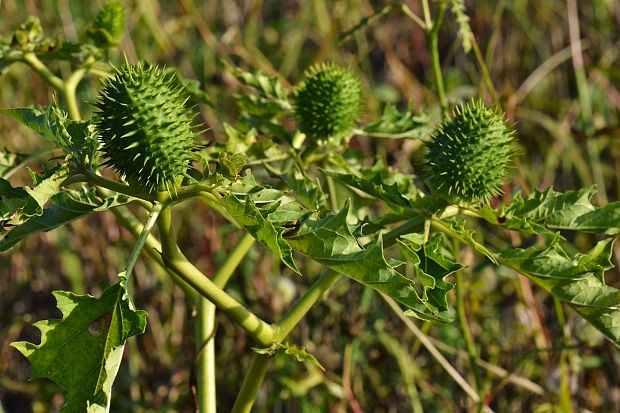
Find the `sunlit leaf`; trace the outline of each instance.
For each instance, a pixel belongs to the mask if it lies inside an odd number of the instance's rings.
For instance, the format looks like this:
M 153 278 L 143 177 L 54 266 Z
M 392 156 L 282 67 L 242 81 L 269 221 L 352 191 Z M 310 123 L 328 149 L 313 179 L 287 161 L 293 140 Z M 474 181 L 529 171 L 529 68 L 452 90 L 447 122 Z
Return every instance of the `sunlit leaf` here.
M 3 234 L 0 229 L 0 252 L 7 250 L 25 238 L 36 233 L 56 228 L 97 211 L 101 211 L 128 203 L 131 199 L 123 195 L 116 195 L 102 200 L 97 197 L 92 189 L 84 189 L 79 191 L 65 190 L 55 195 L 50 199 L 51 205 L 47 208 L 43 209 L 40 214 L 33 212 L 38 210 L 38 206 L 34 200 L 27 201 L 22 210 L 18 210 L 11 220 L 7 222 L 9 231 Z M 0 200 L 0 211 L 2 210 L 4 201 Z M 2 191 L 2 180 L 0 180 L 0 191 Z
M 47 377 L 65 389 L 65 406 L 61 409 L 61 413 L 108 412 L 111 398 L 111 388 L 119 368 L 125 343 L 128 338 L 144 332 L 146 324 L 146 313 L 135 308 L 127 294 L 125 276 L 120 274 L 121 281 L 105 290 L 99 299 L 89 295 L 77 295 L 69 292 L 59 291 L 54 292 L 58 308 L 62 313 L 62 319 L 56 319 L 40 321 L 34 324 L 41 332 L 41 341 L 39 345 L 28 342 L 17 342 L 11 344 L 28 359 L 32 366 L 32 378 Z
M 602 207 L 598 208 L 591 204 L 591 199 L 596 192 L 594 186 L 574 191 L 559 193 L 548 187 L 545 191 L 536 190 L 524 199 L 520 194 L 515 195 L 514 199 L 508 206 L 496 211 L 486 207 L 481 211 L 481 215 L 490 222 L 501 225 L 509 229 L 530 233 L 540 233 L 551 232 L 555 230 L 575 230 L 616 235 L 620 233 L 620 202 L 612 202 Z
M 439 310 L 430 302 L 420 297 L 416 291 L 414 281 L 402 275 L 395 269 L 398 263 L 387 261 L 384 255 L 381 236 L 374 242 L 364 248 L 360 246 L 353 233 L 352 229 L 347 222 L 347 216 L 349 212 L 349 206 L 347 205 L 335 215 L 330 215 L 318 220 L 306 220 L 295 236 L 287 237 L 286 241 L 297 251 L 362 284 L 370 287 L 393 298 L 410 309 L 410 313 L 424 320 L 445 321 L 450 321 L 449 315 Z
M 447 277 L 462 268 L 462 265 L 452 261 L 440 253 L 440 245 L 442 238 L 440 234 L 434 234 L 425 244 L 423 238 L 424 234 L 406 234 L 398 242 L 401 251 L 409 263 L 413 265 L 415 269 L 416 277 L 424 287 L 423 299 L 427 300 L 438 309 L 442 311 L 448 310 L 447 293 L 455 286 L 445 280 Z
M 613 342 L 620 347 L 620 290 L 605 284 L 603 272 L 614 267 L 611 261 L 614 239 L 607 239 L 597 243 L 589 253 L 570 256 L 557 244 L 543 250 L 532 248 L 526 250 L 520 249 L 512 249 L 504 251 L 497 256 L 500 262 L 525 275 L 554 296 L 568 303 L 575 311 L 581 315 Z
M 405 139 L 419 138 L 429 134 L 428 125 L 429 121 L 427 116 L 414 114 L 413 103 L 410 103 L 404 112 L 400 112 L 396 106 L 392 104 L 388 104 L 379 120 L 363 127 L 362 132 L 371 136 L 375 137 L 397 139 Z

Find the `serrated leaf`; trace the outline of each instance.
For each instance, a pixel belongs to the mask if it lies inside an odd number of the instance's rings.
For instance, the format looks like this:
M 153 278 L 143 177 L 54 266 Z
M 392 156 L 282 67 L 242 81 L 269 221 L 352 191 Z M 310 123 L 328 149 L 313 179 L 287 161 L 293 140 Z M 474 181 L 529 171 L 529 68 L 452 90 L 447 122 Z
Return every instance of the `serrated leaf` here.
M 314 365 L 324 371 L 326 370 L 320 363 L 316 357 L 306 351 L 305 347 L 296 345 L 291 343 L 285 342 L 281 346 L 285 351 L 286 355 L 290 356 L 298 362 L 304 363 L 307 362 Z
M 384 256 L 382 238 L 364 248 L 360 246 L 357 240 L 353 235 L 352 229 L 347 222 L 347 216 L 349 212 L 348 204 L 335 215 L 330 215 L 318 220 L 306 220 L 295 236 L 287 237 L 286 241 L 297 251 L 362 284 L 370 287 L 393 298 L 408 308 L 416 316 L 424 320 L 439 321 L 450 321 L 449 315 L 439 310 L 427 300 L 420 298 L 414 286 L 414 281 L 405 277 L 395 269 L 400 263 L 389 263 Z
M 125 342 L 128 338 L 144 332 L 146 324 L 146 313 L 140 310 L 136 310 L 127 294 L 125 276 L 121 273 L 121 281 L 105 290 L 99 299 L 89 295 L 78 295 L 68 292 L 54 291 L 58 309 L 62 312 L 62 319 L 43 320 L 34 324 L 41 332 L 41 341 L 39 345 L 28 342 L 17 342 L 10 344 L 27 358 L 33 367 L 32 378 L 47 377 L 65 389 L 65 406 L 61 409 L 61 413 L 108 412 L 111 398 L 111 387 L 119 368 Z
M 360 178 L 350 174 L 345 174 L 329 171 L 321 171 L 326 175 L 330 176 L 345 185 L 361 191 L 377 199 L 383 200 L 392 206 L 410 208 L 412 205 L 408 198 L 404 197 L 401 193 L 396 183 L 390 184 L 385 183 L 381 175 L 377 173 L 370 179 Z
M 474 248 L 478 252 L 486 256 L 489 260 L 495 264 L 497 264 L 495 254 L 489 250 L 486 246 L 479 242 L 474 238 L 475 232 L 466 228 L 464 223 L 453 219 L 442 219 L 444 220 L 435 221 L 436 224 L 443 226 L 445 230 L 453 236 Z
M 40 215 L 32 212 L 32 208 L 38 207 L 33 199 L 30 203 L 30 214 L 25 211 L 19 211 L 21 218 L 19 222 L 13 220 L 9 221 L 11 230 L 7 232 L 0 236 L 0 252 L 6 251 L 25 238 L 38 232 L 47 231 L 59 227 L 96 211 L 101 211 L 128 203 L 131 199 L 124 195 L 116 195 L 103 200 L 97 198 L 93 189 L 85 189 L 78 191 L 66 190 L 53 196 L 50 200 L 52 205 L 42 211 Z M 0 200 L 0 211 L 2 208 L 2 200 Z M 0 180 L 0 193 L 1 191 L 2 180 Z
M 553 188 L 548 188 L 544 191 L 535 190 L 532 194 L 524 198 L 519 194 L 515 195 L 512 202 L 502 209 L 496 211 L 487 206 L 481 210 L 481 216 L 492 223 L 501 225 L 509 229 L 535 234 L 554 233 L 555 230 L 575 230 L 615 235 L 620 234 L 620 202 L 613 202 L 599 208 L 592 205 L 591 199 L 596 192 L 594 186 L 578 190 L 562 193 L 554 191 Z
M 367 134 L 374 137 L 396 139 L 406 139 L 419 138 L 428 135 L 429 131 L 428 126 L 429 120 L 427 116 L 414 114 L 413 102 L 410 102 L 407 108 L 404 112 L 400 112 L 396 106 L 392 104 L 386 105 L 383 114 L 379 120 L 363 127 L 363 133 Z
M 288 94 L 278 78 L 268 76 L 258 70 L 251 72 L 232 66 L 224 62 L 228 71 L 241 83 L 254 89 L 259 92 L 262 96 L 285 102 L 287 98 Z
M 218 171 L 221 175 L 228 179 L 236 179 L 240 172 L 243 168 L 247 161 L 247 156 L 243 153 L 232 154 L 227 152 L 223 152 L 219 154 L 218 162 L 219 166 Z
M 68 169 L 64 166 L 60 166 L 55 169 L 47 171 L 44 175 L 40 176 L 30 172 L 34 183 L 34 187 L 13 188 L 9 182 L 1 178 L 0 179 L 0 235 L 4 234 L 6 228 L 13 228 L 21 225 L 32 217 L 40 216 L 43 212 L 43 208 L 52 197 L 60 191 L 60 186 L 66 177 Z M 0 236 L 0 245 L 4 239 Z
M 55 169 L 48 171 L 43 175 L 38 175 L 31 171 L 31 176 L 34 183 L 33 188 L 25 187 L 25 191 L 34 199 L 42 210 L 50 199 L 59 192 L 62 182 L 67 178 L 68 168 L 65 163 Z
M 250 196 L 246 196 L 245 202 L 240 200 L 232 193 L 227 193 L 223 198 L 224 205 L 229 213 L 235 220 L 249 231 L 256 239 L 262 243 L 278 256 L 287 267 L 299 274 L 299 271 L 294 260 L 292 253 L 292 249 L 282 236 L 288 229 L 283 226 L 276 227 L 273 222 L 268 219 L 270 214 L 276 212 L 280 204 L 276 203 L 266 210 L 260 210 L 252 200 Z
M 620 347 L 620 290 L 604 284 L 604 272 L 614 267 L 611 261 L 614 239 L 607 239 L 597 243 L 593 249 L 585 254 L 578 254 L 571 257 L 557 244 L 543 250 L 532 248 L 526 250 L 520 249 L 512 249 L 501 252 L 498 256 L 499 261 L 524 275 L 556 297 L 568 303 L 572 308 L 606 336 L 615 344 Z
M 414 267 L 416 275 L 424 287 L 423 300 L 427 300 L 438 309 L 442 311 L 448 310 L 447 293 L 455 286 L 445 280 L 447 277 L 462 268 L 463 266 L 443 256 L 439 250 L 442 238 L 440 234 L 434 234 L 425 244 L 423 240 L 424 234 L 408 234 L 402 236 L 402 240 L 398 240 L 398 244 L 403 255 Z
M 4 233 L 4 228 L 11 228 L 20 225 L 30 217 L 39 214 L 41 210 L 37 203 L 28 193 L 24 188 L 15 188 L 11 186 L 10 182 L 4 179 L 0 178 L 0 224 L 0 234 Z
M 0 113 L 7 115 L 27 126 L 44 137 L 48 140 L 56 145 L 61 147 L 74 155 L 75 159 L 82 163 L 90 162 L 94 156 L 97 146 L 97 141 L 90 126 L 90 122 L 84 121 L 75 121 L 68 119 L 67 115 L 54 104 L 47 107 L 44 111 L 34 108 L 14 108 L 0 109 Z

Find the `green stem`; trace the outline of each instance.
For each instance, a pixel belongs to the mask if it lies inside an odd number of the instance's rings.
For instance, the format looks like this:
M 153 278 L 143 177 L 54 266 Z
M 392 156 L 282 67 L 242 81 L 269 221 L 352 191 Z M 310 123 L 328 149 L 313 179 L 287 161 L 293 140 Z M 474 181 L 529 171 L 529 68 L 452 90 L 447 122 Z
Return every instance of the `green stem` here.
M 23 61 L 27 63 L 31 68 L 43 78 L 43 80 L 59 91 L 62 92 L 64 88 L 64 83 L 62 79 L 52 73 L 46 65 L 42 63 L 38 57 L 32 52 L 28 52 L 23 54 Z
M 427 32 L 427 36 L 432 62 L 432 67 L 438 98 L 442 113 L 442 117 L 446 117 L 448 108 L 439 55 L 438 45 L 439 33 L 447 7 L 447 3 L 441 1 L 435 22 L 430 26 Z M 427 1 L 423 2 L 428 8 Z
M 215 342 L 215 305 L 200 295 L 197 301 L 197 317 L 195 322 L 196 330 L 195 338 L 198 355 L 196 362 L 198 403 L 200 413 L 216 413 Z M 256 241 L 249 233 L 245 233 L 242 238 L 213 277 L 213 281 L 219 288 L 224 288 L 230 278 L 247 253 Z
M 219 288 L 223 288 L 228 282 L 230 278 L 248 252 L 255 243 L 255 239 L 251 234 L 246 232 L 230 254 L 229 254 L 227 259 L 213 277 L 213 281 Z
M 243 382 L 240 392 L 239 392 L 232 409 L 230 413 L 249 413 L 254 403 L 258 391 L 268 369 L 271 359 L 268 355 L 255 354 L 252 360 Z
M 568 361 L 568 352 L 566 349 L 562 349 L 560 353 L 560 372 L 561 376 L 559 390 L 558 388 L 561 411 L 565 413 L 572 413 L 573 409 L 570 386 L 570 367 Z M 554 297 L 554 307 L 558 322 L 562 331 L 562 344 L 567 347 L 569 346 L 567 334 L 566 321 L 561 301 L 558 298 Z
M 158 201 L 157 196 L 138 191 L 126 184 L 108 179 L 89 171 L 83 169 L 67 178 L 62 185 L 64 186 L 80 182 L 85 182 L 122 194 L 148 201 Z
M 466 349 L 469 357 L 470 367 L 474 376 L 474 388 L 480 396 L 480 403 L 477 410 L 481 411 L 483 399 L 481 392 L 481 376 L 476 362 L 478 358 L 473 337 L 470 329 L 465 310 L 465 306 L 463 298 L 463 282 L 462 270 L 456 271 L 456 278 L 455 282 L 456 286 L 456 307 L 457 315 L 466 345 Z M 455 254 L 459 251 L 458 241 L 454 240 L 453 245 Z
M 195 346 L 198 352 L 196 359 L 196 375 L 197 387 L 198 409 L 198 413 L 216 413 L 216 386 L 215 363 L 215 343 L 213 337 L 215 333 L 215 306 L 205 298 L 201 296 L 197 298 L 197 315 L 195 321 Z
M 471 42 L 473 51 L 481 71 L 481 74 L 486 87 L 495 105 L 500 106 L 500 103 L 498 95 L 496 91 L 485 61 L 478 44 L 476 39 L 472 34 L 471 38 Z
M 272 327 L 249 310 L 219 287 L 198 269 L 185 257 L 177 246 L 171 226 L 172 222 L 170 208 L 168 207 L 163 209 L 158 220 L 158 224 L 162 241 L 162 257 L 166 267 L 172 270 L 182 279 L 197 290 L 200 294 L 208 299 L 249 334 L 261 345 L 267 347 L 273 343 L 273 332 Z
M 426 27 L 428 28 L 432 27 L 432 22 L 430 13 L 430 9 L 428 0 L 422 0 L 422 4 L 424 20 Z
M 166 267 L 161 256 L 162 247 L 159 241 L 150 233 L 141 252 L 145 253 L 167 272 L 175 283 L 179 286 L 190 299 L 197 297 L 197 293 L 193 288 L 180 278 L 173 272 Z M 138 237 L 142 231 L 143 227 L 142 223 L 126 208 L 122 207 L 109 209 L 120 224 L 131 233 L 134 237 Z
M 146 243 L 151 231 L 153 228 L 162 209 L 161 203 L 154 205 L 149 214 L 147 221 L 143 227 L 136 241 L 134 248 L 127 261 L 124 271 L 127 277 L 131 274 L 136 263 L 143 248 Z
M 340 278 L 340 274 L 332 271 L 328 271 L 321 276 L 311 287 L 289 310 L 279 321 L 274 324 L 274 342 L 282 341 L 303 318 L 313 306 L 330 287 Z
M 67 80 L 63 82 L 63 87 L 61 90 L 66 101 L 69 115 L 73 120 L 80 120 L 81 116 L 78 104 L 77 103 L 77 88 L 79 83 L 87 72 L 89 63 L 87 61 L 87 65 L 81 67 L 72 73 Z

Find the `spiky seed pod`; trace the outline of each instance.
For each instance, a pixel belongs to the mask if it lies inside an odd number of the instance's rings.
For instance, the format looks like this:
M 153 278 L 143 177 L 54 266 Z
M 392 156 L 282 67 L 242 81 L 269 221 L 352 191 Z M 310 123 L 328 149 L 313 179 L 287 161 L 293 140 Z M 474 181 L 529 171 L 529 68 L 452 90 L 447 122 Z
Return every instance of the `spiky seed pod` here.
M 349 70 L 338 66 L 332 63 L 324 63 L 310 68 L 305 74 L 304 79 L 297 87 L 293 95 L 294 107 L 294 113 L 298 129 L 307 135 L 312 139 L 323 140 L 333 137 L 339 138 L 350 133 L 361 112 L 363 95 L 360 80 Z
M 108 48 L 117 46 L 120 39 L 124 31 L 125 15 L 124 7 L 116 0 L 108 0 L 104 5 L 97 15 L 93 23 L 92 27 L 88 29 L 87 34 L 94 42 L 98 46 Z
M 127 65 L 116 69 L 115 76 L 106 82 L 95 105 L 99 110 L 95 121 L 98 137 L 102 145 L 102 150 L 107 158 L 106 163 L 118 171 L 131 184 L 149 193 L 153 192 L 174 189 L 187 170 L 195 147 L 196 132 L 192 124 L 195 114 L 185 106 L 187 99 L 183 86 L 177 80 L 174 73 L 165 73 L 156 66 L 146 63 L 140 63 L 135 65 Z
M 488 108 L 478 99 L 455 108 L 452 117 L 438 126 L 432 135 L 432 141 L 427 143 L 426 163 L 424 171 L 428 178 L 427 182 L 434 192 L 453 201 L 471 203 L 486 201 L 501 193 L 501 185 L 511 172 L 515 150 L 513 140 L 513 132 L 505 123 L 503 114 L 494 109 Z

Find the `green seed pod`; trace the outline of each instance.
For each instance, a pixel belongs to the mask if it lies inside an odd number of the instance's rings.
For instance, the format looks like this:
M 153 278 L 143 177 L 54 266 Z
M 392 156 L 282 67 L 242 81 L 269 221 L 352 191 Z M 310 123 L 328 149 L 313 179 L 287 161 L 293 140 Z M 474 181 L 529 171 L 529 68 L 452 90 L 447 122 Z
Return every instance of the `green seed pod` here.
M 305 74 L 305 78 L 297 87 L 293 95 L 294 105 L 294 113 L 298 128 L 312 139 L 325 140 L 331 137 L 340 138 L 350 133 L 361 112 L 363 95 L 360 81 L 350 70 L 337 66 L 332 63 L 324 63 L 310 68 Z
M 174 73 L 165 73 L 156 66 L 146 63 L 140 63 L 136 65 L 127 65 L 116 69 L 115 76 L 106 82 L 95 105 L 99 109 L 95 122 L 98 138 L 102 145 L 102 150 L 107 158 L 106 164 L 112 166 L 131 184 L 149 193 L 159 191 L 174 189 L 186 173 L 196 145 L 194 141 L 197 133 L 191 123 L 195 115 L 185 105 L 187 101 L 183 86 L 178 82 Z
M 104 5 L 97 15 L 91 28 L 88 29 L 87 34 L 97 46 L 107 48 L 113 47 L 117 46 L 120 39 L 124 31 L 125 15 L 125 11 L 122 5 L 116 0 L 108 0 Z
M 456 202 L 474 203 L 487 200 L 501 193 L 501 185 L 511 172 L 515 150 L 513 143 L 513 131 L 507 127 L 502 114 L 495 109 L 486 108 L 480 100 L 467 103 L 456 108 L 451 119 L 444 122 L 436 128 L 432 135 L 432 141 L 426 143 L 427 151 L 424 171 L 428 178 L 427 182 L 435 193 Z

